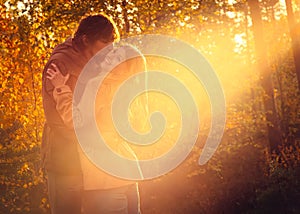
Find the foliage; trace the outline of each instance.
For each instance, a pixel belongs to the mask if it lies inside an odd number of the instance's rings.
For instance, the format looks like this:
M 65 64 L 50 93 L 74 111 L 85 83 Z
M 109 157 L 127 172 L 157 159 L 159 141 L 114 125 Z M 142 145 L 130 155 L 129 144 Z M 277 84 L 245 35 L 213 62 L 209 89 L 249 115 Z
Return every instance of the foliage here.
M 256 189 L 255 208 L 257 209 L 248 211 L 247 213 L 298 213 L 300 208 L 298 203 L 300 199 L 300 185 L 299 181 L 300 169 L 300 156 L 299 141 L 297 144 L 280 148 L 281 155 L 274 154 L 270 155 L 269 160 L 269 169 L 267 179 L 265 179 L 261 187 Z

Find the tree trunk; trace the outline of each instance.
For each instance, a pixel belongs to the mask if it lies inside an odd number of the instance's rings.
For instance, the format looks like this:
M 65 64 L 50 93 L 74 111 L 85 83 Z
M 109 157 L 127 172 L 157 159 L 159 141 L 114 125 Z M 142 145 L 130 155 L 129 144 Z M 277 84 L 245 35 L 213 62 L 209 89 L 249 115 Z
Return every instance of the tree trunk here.
M 127 2 L 128 1 L 124 0 L 122 2 L 122 8 L 123 14 L 125 25 L 125 30 L 126 34 L 128 34 L 130 30 L 130 24 L 128 18 L 127 10 L 126 5 L 127 7 Z
M 259 3 L 258 0 L 248 0 L 248 4 L 250 8 L 250 15 L 252 20 L 254 40 L 256 53 L 256 65 L 257 69 L 260 73 L 261 85 L 265 93 L 263 99 L 265 111 L 267 122 L 268 138 L 271 151 L 277 151 L 278 147 L 282 143 L 280 129 L 278 117 L 276 110 L 274 97 L 273 90 L 273 85 L 271 75 L 271 70 L 268 65 L 267 58 L 267 52 L 265 49 L 266 46 L 264 42 L 264 38 L 262 21 Z
M 287 17 L 292 44 L 293 53 L 295 66 L 297 77 L 298 83 L 298 87 L 300 91 L 300 46 L 298 37 L 297 32 L 297 25 L 296 25 L 293 11 L 292 4 L 291 0 L 285 0 L 286 7 L 287 13 Z M 299 25 L 298 27 L 300 27 Z

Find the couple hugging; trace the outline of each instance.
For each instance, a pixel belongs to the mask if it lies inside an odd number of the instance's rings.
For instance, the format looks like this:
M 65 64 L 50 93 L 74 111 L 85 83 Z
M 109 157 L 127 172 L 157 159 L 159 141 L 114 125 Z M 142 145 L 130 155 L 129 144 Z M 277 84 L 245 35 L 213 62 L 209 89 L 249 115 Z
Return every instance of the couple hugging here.
M 145 70 L 145 61 L 143 57 L 137 50 L 130 46 L 121 46 L 117 47 L 113 45 L 119 38 L 118 31 L 113 21 L 104 14 L 86 17 L 82 19 L 73 37 L 55 47 L 50 58 L 43 71 L 42 88 L 43 103 L 46 120 L 43 132 L 42 153 L 43 165 L 47 174 L 48 192 L 50 205 L 52 214 L 136 214 L 140 213 L 140 201 L 138 187 L 136 182 L 119 178 L 111 175 L 98 168 L 89 158 L 79 145 L 74 126 L 88 129 L 88 120 L 85 115 L 95 116 L 97 126 L 105 141 L 111 149 L 128 158 L 138 161 L 136 154 L 129 144 L 116 133 L 111 117 L 111 108 L 113 96 L 122 82 L 134 74 Z M 129 111 L 129 117 L 133 115 L 144 115 L 136 119 L 136 125 L 140 127 L 145 125 L 147 114 L 146 104 L 145 100 L 141 99 L 131 105 Z M 89 78 L 85 81 L 79 81 L 81 73 L 90 60 L 97 55 L 99 64 L 95 71 L 88 74 Z M 82 112 L 82 106 L 90 104 L 95 106 L 95 112 Z M 81 144 L 89 144 L 93 137 L 87 134 L 87 138 Z M 73 97 L 76 86 L 80 88 L 80 96 Z M 133 53 L 137 56 L 130 59 L 125 57 Z M 104 79 L 99 88 L 99 78 Z M 91 99 L 96 93 L 96 100 Z

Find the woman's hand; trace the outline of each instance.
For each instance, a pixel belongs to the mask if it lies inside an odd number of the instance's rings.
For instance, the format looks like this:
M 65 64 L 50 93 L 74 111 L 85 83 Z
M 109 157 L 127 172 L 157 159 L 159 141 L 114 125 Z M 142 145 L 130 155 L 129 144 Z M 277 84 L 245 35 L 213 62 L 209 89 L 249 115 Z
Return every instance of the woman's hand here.
M 51 64 L 54 69 L 48 68 L 46 74 L 47 77 L 51 82 L 55 88 L 59 87 L 64 86 L 69 78 L 69 74 L 68 74 L 65 76 L 63 76 L 59 69 L 56 65 L 52 63 L 53 64 Z

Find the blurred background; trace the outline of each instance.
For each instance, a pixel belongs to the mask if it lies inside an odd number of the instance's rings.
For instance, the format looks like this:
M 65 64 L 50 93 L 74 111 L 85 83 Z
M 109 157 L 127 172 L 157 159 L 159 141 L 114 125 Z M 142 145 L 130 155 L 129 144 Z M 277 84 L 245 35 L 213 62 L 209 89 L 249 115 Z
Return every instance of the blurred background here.
M 49 213 L 45 175 L 40 169 L 40 159 L 39 152 L 41 141 L 41 134 L 44 121 L 41 92 L 41 78 L 43 69 L 54 47 L 72 35 L 83 15 L 101 12 L 108 14 L 116 23 L 122 38 L 143 34 L 159 34 L 168 35 L 184 41 L 200 51 L 214 68 L 223 86 L 227 105 L 227 122 L 222 142 L 211 160 L 203 166 L 199 166 L 197 162 L 210 129 L 210 109 L 209 100 L 202 86 L 184 66 L 162 59 L 147 58 L 149 69 L 163 70 L 171 73 L 184 82 L 192 92 L 198 105 L 201 118 L 199 135 L 195 147 L 186 160 L 176 169 L 157 179 L 140 182 L 142 212 L 146 214 L 235 213 L 300 213 L 300 26 L 300 0 L 135 0 L 112 0 L 108 1 L 78 0 L 67 1 L 63 0 L 0 0 L 0 152 L 0 213 L 22 213 L 43 214 Z M 140 157 L 146 159 L 164 153 L 170 148 L 178 130 L 178 113 L 173 101 L 154 93 L 148 98 L 154 110 L 164 111 L 169 121 L 168 131 L 159 146 L 153 147 Z

